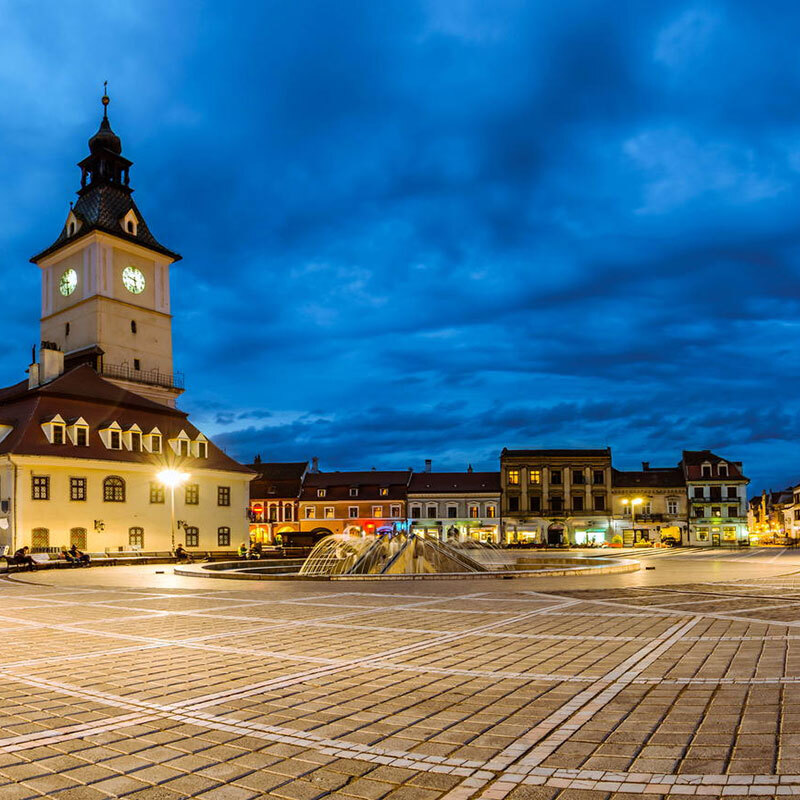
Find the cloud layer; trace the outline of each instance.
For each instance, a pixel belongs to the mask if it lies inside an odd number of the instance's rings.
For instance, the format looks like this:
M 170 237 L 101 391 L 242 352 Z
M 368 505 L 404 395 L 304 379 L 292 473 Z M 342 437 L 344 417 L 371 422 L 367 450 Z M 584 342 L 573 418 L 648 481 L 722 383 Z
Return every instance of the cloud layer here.
M 633 467 L 639 459 L 675 464 L 682 448 L 710 447 L 743 462 L 756 490 L 800 479 L 798 373 L 800 202 L 800 79 L 790 21 L 799 18 L 795 5 L 779 2 L 768 17 L 755 2 L 689 3 L 607 3 L 573 0 L 552 4 L 439 0 L 325 3 L 311 2 L 90 3 L 68 8 L 50 1 L 39 10 L 5 2 L 0 42 L 0 87 L 6 109 L 0 131 L 2 251 L 0 278 L 11 293 L 2 324 L 8 346 L 0 370 L 5 382 L 18 381 L 37 333 L 38 275 L 26 258 L 55 239 L 78 183 L 77 162 L 98 123 L 101 81 L 110 80 L 112 123 L 132 161 L 136 200 L 159 239 L 185 256 L 173 272 L 176 363 L 188 376 L 183 406 L 233 454 L 244 460 L 321 457 L 324 468 L 418 466 L 429 456 L 439 468 L 493 467 L 502 446 L 613 446 L 618 466 Z

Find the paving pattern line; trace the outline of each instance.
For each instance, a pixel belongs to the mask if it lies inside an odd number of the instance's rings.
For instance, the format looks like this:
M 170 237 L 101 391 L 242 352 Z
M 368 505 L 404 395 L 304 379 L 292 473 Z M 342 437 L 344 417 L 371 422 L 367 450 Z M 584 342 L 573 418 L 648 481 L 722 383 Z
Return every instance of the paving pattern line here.
M 499 774 L 496 783 L 479 796 L 488 800 L 501 800 L 509 794 L 524 777 L 526 770 L 535 768 L 615 697 L 643 670 L 680 640 L 682 636 L 701 621 L 698 617 L 676 624 L 610 671 L 594 685 L 582 691 L 486 763 L 485 770 Z M 444 795 L 443 800 L 466 800 L 489 783 L 491 778 L 469 778 Z M 507 770 L 513 765 L 523 769 L 521 773 Z

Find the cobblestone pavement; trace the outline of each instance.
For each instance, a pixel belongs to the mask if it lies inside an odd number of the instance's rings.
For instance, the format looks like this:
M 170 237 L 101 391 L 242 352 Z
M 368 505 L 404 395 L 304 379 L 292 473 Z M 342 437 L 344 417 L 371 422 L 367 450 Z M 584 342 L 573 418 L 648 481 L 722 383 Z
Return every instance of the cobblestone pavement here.
M 0 800 L 46 797 L 81 800 L 117 797 L 162 800 L 196 797 L 214 800 L 349 798 L 353 800 L 488 800 L 800 796 L 800 559 L 790 552 L 764 551 L 715 558 L 704 580 L 697 577 L 703 554 L 649 554 L 643 559 L 670 566 L 662 575 L 690 574 L 693 582 L 618 586 L 621 576 L 565 580 L 246 584 L 189 579 L 184 583 L 142 567 L 138 573 L 101 568 L 0 579 L 5 637 L 0 656 Z

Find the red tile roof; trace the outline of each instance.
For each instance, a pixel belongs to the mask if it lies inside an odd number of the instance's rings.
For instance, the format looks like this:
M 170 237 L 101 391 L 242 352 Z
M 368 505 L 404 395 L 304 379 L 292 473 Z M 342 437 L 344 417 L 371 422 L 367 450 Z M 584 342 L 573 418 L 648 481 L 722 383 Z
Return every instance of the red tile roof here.
M 409 494 L 440 493 L 500 493 L 500 472 L 423 472 L 413 474 L 408 488 Z

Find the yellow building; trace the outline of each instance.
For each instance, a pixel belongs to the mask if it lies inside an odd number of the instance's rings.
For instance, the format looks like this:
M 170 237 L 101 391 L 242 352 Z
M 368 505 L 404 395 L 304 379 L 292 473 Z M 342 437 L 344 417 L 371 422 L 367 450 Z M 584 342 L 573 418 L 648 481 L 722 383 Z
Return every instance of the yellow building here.
M 78 198 L 55 242 L 32 259 L 42 274 L 41 348 L 29 368 L 29 379 L 0 391 L 0 542 L 15 549 L 25 543 L 40 551 L 71 544 L 94 551 L 128 549 L 167 550 L 177 541 L 204 550 L 230 547 L 247 537 L 247 509 L 252 472 L 220 451 L 174 406 L 183 384 L 173 371 L 169 279 L 169 265 L 181 257 L 161 245 L 151 233 L 131 195 L 128 162 L 104 112 L 99 131 L 89 141 L 90 155 L 80 163 L 82 178 Z M 165 486 L 163 471 L 169 469 L 178 486 Z

